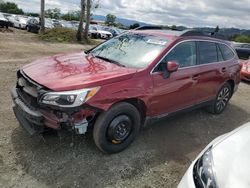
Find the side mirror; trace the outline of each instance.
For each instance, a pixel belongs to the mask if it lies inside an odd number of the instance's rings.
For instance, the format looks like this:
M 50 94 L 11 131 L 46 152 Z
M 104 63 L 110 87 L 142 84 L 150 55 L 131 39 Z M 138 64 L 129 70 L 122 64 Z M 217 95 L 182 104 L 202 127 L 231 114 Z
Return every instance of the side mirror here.
M 175 61 L 168 61 L 167 64 L 167 69 L 170 73 L 175 72 L 178 70 L 179 66 L 179 64 Z
M 179 64 L 175 61 L 169 61 L 165 64 L 163 63 L 161 67 L 162 72 L 163 70 L 163 75 L 164 79 L 166 79 L 170 77 L 170 74 L 178 70 L 179 66 Z

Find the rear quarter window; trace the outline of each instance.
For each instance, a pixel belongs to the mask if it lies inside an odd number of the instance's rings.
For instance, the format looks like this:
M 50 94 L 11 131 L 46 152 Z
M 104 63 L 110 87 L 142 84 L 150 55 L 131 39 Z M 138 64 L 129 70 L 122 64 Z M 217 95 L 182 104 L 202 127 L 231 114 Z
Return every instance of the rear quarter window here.
M 219 44 L 219 47 L 222 53 L 223 57 L 225 61 L 233 59 L 235 55 L 234 53 L 227 45 L 223 44 Z

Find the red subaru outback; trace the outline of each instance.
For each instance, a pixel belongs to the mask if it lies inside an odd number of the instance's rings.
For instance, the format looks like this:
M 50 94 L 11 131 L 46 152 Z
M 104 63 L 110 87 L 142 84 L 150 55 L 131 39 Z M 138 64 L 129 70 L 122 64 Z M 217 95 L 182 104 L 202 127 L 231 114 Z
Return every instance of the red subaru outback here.
M 86 52 L 64 55 L 58 55 L 38 60 L 31 64 L 24 66 L 17 74 L 17 85 L 12 91 L 12 96 L 15 104 L 13 108 L 16 116 L 22 127 L 32 135 L 41 133 L 50 128 L 58 130 L 65 128 L 84 135 L 89 128 L 93 126 L 93 137 L 98 148 L 107 153 L 115 153 L 125 149 L 134 140 L 142 126 L 149 122 L 185 109 L 206 106 L 211 113 L 220 114 L 226 107 L 233 94 L 237 89 L 240 79 L 240 66 L 237 55 L 230 45 L 225 41 L 205 36 L 200 33 L 192 31 L 144 30 L 146 31 L 129 31 L 102 44 Z

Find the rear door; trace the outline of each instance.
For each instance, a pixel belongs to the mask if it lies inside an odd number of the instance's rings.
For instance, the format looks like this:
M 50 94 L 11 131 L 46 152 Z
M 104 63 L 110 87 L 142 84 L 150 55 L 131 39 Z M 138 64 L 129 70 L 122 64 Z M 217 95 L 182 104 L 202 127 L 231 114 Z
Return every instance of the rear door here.
M 197 42 L 198 47 L 198 51 L 199 69 L 200 67 L 199 74 L 199 79 L 196 90 L 197 92 L 197 99 L 199 99 L 198 103 L 208 101 L 214 98 L 215 98 L 216 95 L 222 84 L 226 81 L 228 69 L 228 62 L 224 60 L 223 55 L 221 51 L 218 43 L 207 41 L 201 41 Z
M 153 116 L 164 115 L 171 112 L 177 111 L 195 104 L 196 99 L 195 92 L 195 88 L 198 81 L 197 79 L 197 75 L 199 71 L 199 67 L 197 67 L 197 60 L 196 43 L 192 41 L 186 41 L 179 44 L 175 47 L 168 53 L 154 70 L 152 74 L 151 74 L 153 82 L 153 92 L 150 105 L 150 114 Z M 170 77 L 165 79 L 163 76 L 162 69 L 168 61 L 175 61 L 180 64 L 180 68 L 175 72 L 170 74 Z

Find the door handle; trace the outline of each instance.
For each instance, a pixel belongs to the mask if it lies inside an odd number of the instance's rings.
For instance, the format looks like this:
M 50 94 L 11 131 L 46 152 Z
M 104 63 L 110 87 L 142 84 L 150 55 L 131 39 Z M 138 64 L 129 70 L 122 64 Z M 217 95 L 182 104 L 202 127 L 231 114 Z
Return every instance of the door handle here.
M 220 70 L 224 73 L 226 72 L 226 67 L 224 67 Z
M 197 75 L 193 75 L 192 78 L 193 80 L 197 80 L 201 77 L 200 76 L 198 73 Z

